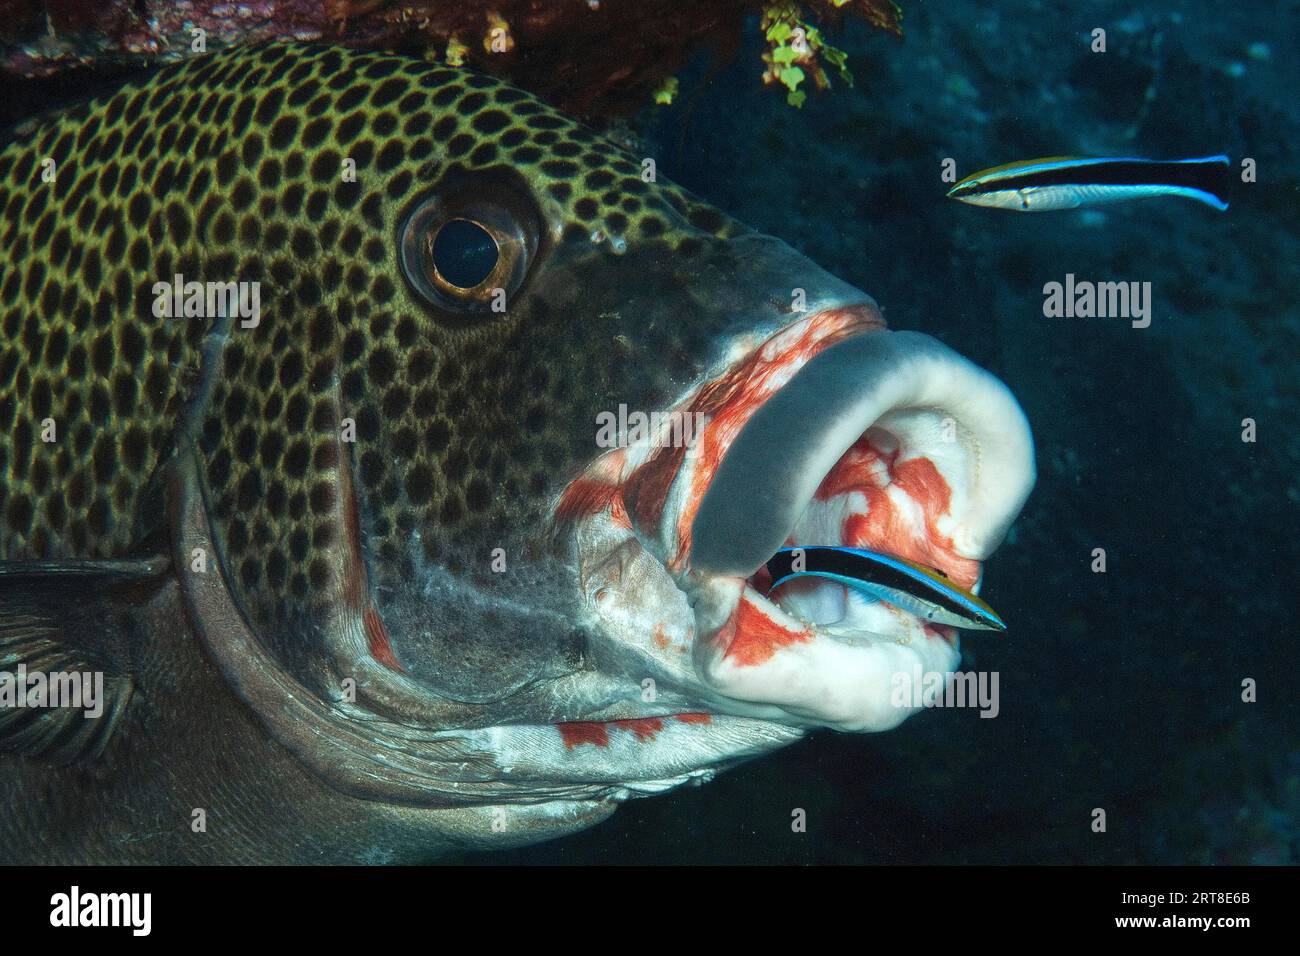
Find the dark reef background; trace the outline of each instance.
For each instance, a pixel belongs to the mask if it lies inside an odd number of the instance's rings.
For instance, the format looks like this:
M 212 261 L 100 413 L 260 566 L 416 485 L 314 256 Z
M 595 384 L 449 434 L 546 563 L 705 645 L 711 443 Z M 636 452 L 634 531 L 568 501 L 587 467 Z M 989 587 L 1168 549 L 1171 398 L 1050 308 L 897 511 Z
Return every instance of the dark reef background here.
M 817 734 L 790 749 L 726 772 L 707 786 L 629 803 L 604 825 L 567 839 L 515 851 L 465 856 L 480 863 L 1300 863 L 1300 713 L 1296 706 L 1300 475 L 1300 102 L 1300 2 L 954 0 L 906 3 L 902 41 L 857 25 L 827 38 L 847 52 L 857 85 L 812 96 L 800 111 L 758 84 L 759 31 L 729 64 L 698 63 L 683 76 L 675 103 L 641 113 L 629 126 L 664 174 L 759 229 L 775 234 L 878 298 L 892 327 L 925 330 L 1001 376 L 1023 402 L 1036 436 L 1040 481 L 1011 537 L 986 566 L 985 594 L 1012 625 L 1006 635 L 966 637 L 963 667 L 1000 672 L 1001 716 L 984 721 L 973 711 L 927 711 L 886 735 Z M 1258 183 L 1237 183 L 1228 213 L 1175 199 L 1031 216 L 948 202 L 939 165 L 953 157 L 960 175 L 1011 160 L 1071 153 L 1179 158 L 1220 153 L 1257 160 Z M 1042 316 L 1043 283 L 1077 278 L 1152 282 L 1153 321 L 1145 330 L 1118 319 L 1049 319 Z M 1092 28 L 1107 30 L 1107 53 L 1090 52 Z M 1108 572 L 1091 573 L 1092 549 L 1106 549 Z M 794 807 L 807 810 L 807 833 L 790 832 Z M 1241 702 L 1243 679 L 1258 681 L 1258 703 Z M 1257 443 L 1240 440 L 1245 417 L 1257 421 Z M 1107 833 L 1090 830 L 1095 807 L 1107 811 Z

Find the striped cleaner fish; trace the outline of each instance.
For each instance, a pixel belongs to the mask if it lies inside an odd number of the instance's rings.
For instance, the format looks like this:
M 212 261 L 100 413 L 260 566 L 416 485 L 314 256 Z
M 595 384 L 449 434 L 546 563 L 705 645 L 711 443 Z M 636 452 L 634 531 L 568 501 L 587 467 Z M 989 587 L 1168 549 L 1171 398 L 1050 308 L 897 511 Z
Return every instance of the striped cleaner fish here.
M 1229 207 L 1229 160 L 1224 154 L 1204 158 L 1166 161 L 1131 158 L 1054 157 L 1017 162 L 982 170 L 958 182 L 947 194 L 951 198 L 975 205 L 1019 211 L 1051 211 L 1165 196 L 1175 196 L 1196 200 L 1223 211 Z
M 958 628 L 1001 631 L 1007 628 L 996 612 L 972 592 L 953 583 L 942 571 L 888 555 L 857 548 L 834 546 L 800 546 L 780 549 L 765 566 L 773 581 L 767 590 L 769 594 L 787 582 L 811 577 L 829 580 L 879 599 L 931 622 Z
M 915 614 L 869 613 L 836 630 L 793 597 L 770 601 L 749 581 L 786 540 L 819 540 L 896 554 L 970 588 L 1027 497 L 1034 479 L 1031 436 L 1006 386 L 928 336 L 885 329 L 876 303 L 775 239 L 754 233 L 654 174 L 654 168 L 502 81 L 400 55 L 273 44 L 173 64 L 34 127 L 0 149 L 0 670 L 0 858 L 5 861 L 414 862 L 460 848 L 521 845 L 602 821 L 625 799 L 664 791 L 787 744 L 813 729 L 885 730 L 912 712 L 890 703 L 890 673 L 952 670 L 959 658 L 953 634 Z M 606 446 L 598 423 L 626 405 L 629 420 L 692 423 Z

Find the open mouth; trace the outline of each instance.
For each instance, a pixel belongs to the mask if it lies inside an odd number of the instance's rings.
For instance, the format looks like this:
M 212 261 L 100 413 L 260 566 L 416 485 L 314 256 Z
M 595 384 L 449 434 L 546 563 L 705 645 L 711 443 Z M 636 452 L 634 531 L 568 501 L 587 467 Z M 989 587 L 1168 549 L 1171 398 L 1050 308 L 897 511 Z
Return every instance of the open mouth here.
M 614 547 L 625 570 L 630 549 L 643 549 L 634 579 L 605 580 L 605 609 L 616 607 L 626 644 L 634 628 L 679 635 L 670 642 L 691 664 L 672 673 L 709 708 L 720 712 L 849 730 L 882 730 L 896 725 L 917 707 L 896 704 L 895 684 L 917 673 L 950 672 L 959 661 L 955 631 L 913 607 L 823 577 L 794 579 L 771 591 L 767 562 L 783 546 L 840 546 L 861 549 L 932 569 L 958 589 L 977 590 L 983 561 L 998 545 L 1034 482 L 1032 440 L 1022 411 L 1003 383 L 925 334 L 883 331 L 874 308 L 864 306 L 821 311 L 784 328 L 686 396 L 677 408 L 703 413 L 706 424 L 689 450 L 651 442 L 605 455 L 560 500 L 561 517 L 583 517 L 579 548 L 585 579 L 600 578 Z M 645 564 L 650 557 L 685 600 L 685 616 Z

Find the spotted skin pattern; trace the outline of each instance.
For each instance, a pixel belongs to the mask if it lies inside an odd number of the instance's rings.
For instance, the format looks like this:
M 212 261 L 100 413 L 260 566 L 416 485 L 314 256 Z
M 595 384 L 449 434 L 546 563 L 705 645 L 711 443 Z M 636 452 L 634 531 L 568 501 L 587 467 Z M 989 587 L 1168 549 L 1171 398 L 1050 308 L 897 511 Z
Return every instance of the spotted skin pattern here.
M 226 566 L 255 622 L 285 622 L 335 583 L 348 514 L 339 499 L 339 467 L 353 468 L 364 540 L 379 566 L 377 584 L 398 582 L 421 560 L 458 569 L 468 549 L 536 519 L 568 472 L 592 454 L 588 413 L 624 395 L 629 363 L 607 344 L 626 332 L 660 355 L 693 355 L 716 329 L 703 322 L 647 332 L 631 316 L 615 317 L 599 343 L 529 290 L 507 315 L 473 323 L 431 307 L 405 283 L 397 260 L 398 226 L 413 203 L 449 173 L 508 169 L 540 205 L 549 243 L 590 247 L 602 237 L 619 237 L 642 252 L 691 259 L 713 238 L 739 234 L 741 227 L 669 184 L 643 182 L 640 161 L 501 81 L 400 56 L 311 46 L 273 45 L 219 54 L 171 67 L 56 119 L 0 153 L 0 225 L 6 251 L 0 356 L 0 559 L 105 558 L 126 554 L 141 538 L 153 477 L 173 455 L 189 403 L 202 399 L 196 423 L 210 506 Z M 260 282 L 262 319 L 254 329 L 234 328 L 204 357 L 217 320 L 154 317 L 151 286 L 177 273 L 189 280 Z M 343 418 L 356 423 L 355 445 L 338 443 Z M 57 441 L 39 442 L 41 421 L 55 421 Z M 47 156 L 58 174 L 51 184 L 40 177 Z M 355 162 L 355 182 L 343 175 L 345 157 Z

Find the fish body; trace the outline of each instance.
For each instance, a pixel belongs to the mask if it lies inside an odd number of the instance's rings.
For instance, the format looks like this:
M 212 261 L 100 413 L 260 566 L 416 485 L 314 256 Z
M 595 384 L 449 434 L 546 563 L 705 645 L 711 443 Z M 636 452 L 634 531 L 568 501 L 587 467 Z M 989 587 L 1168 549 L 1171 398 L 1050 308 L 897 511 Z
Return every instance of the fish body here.
M 1053 211 L 1165 196 L 1193 199 L 1222 211 L 1228 209 L 1228 157 L 1218 155 L 1204 158 L 1166 161 L 1132 158 L 1053 157 L 1018 162 L 986 169 L 964 178 L 949 191 L 948 196 L 970 204 L 1026 212 Z
M 917 614 L 932 622 L 967 629 L 1005 631 L 1004 622 L 988 605 L 972 592 L 958 586 L 936 569 L 889 555 L 857 548 L 812 546 L 781 549 L 765 566 L 773 577 L 769 593 L 788 581 L 806 577 L 820 577 L 840 583 Z
M 0 668 L 15 679 L 0 682 L 0 854 L 4 862 L 416 862 L 460 849 L 522 845 L 593 825 L 629 798 L 667 791 L 797 740 L 811 729 L 884 730 L 912 713 L 878 692 L 897 666 L 952 669 L 956 651 L 907 613 L 865 621 L 850 645 L 785 612 L 746 583 L 815 497 L 848 542 L 932 564 L 972 582 L 1033 487 L 1033 446 L 1023 414 L 1003 383 L 925 335 L 887 330 L 871 297 L 659 177 L 643 177 L 644 163 L 526 93 L 496 79 L 398 54 L 272 43 L 170 65 L 32 128 L 0 151 Z M 862 520 L 864 494 L 890 478 L 910 501 L 874 540 Z M 602 417 L 624 407 L 671 426 L 610 448 L 599 439 Z M 89 675 L 94 702 L 49 697 L 35 675 Z M 751 480 L 770 488 L 761 514 L 734 511 Z M 958 421 L 959 443 L 939 443 L 943 419 Z M 789 308 L 789 289 L 805 291 L 804 311 Z M 14 705 L 19 674 L 33 707 Z

